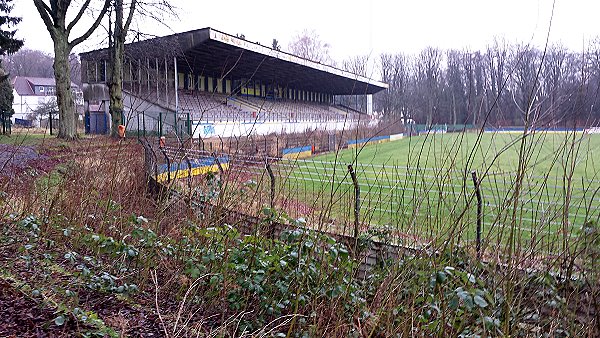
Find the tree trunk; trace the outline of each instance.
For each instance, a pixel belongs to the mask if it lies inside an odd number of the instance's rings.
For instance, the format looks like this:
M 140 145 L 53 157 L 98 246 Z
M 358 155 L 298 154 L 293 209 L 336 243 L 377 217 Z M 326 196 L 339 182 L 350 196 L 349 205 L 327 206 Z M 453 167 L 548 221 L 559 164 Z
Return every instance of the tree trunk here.
M 111 136 L 118 137 L 118 126 L 124 123 L 122 118 L 124 110 L 123 97 L 123 89 L 122 85 L 123 77 L 122 73 L 123 65 L 123 44 L 118 41 L 120 39 L 115 39 L 114 51 L 112 63 L 111 79 L 109 85 L 110 102 L 109 111 L 111 115 L 112 126 L 111 127 Z
M 136 1 L 132 1 L 131 8 L 127 20 L 124 27 L 124 15 L 123 0 L 115 0 L 114 4 L 115 8 L 115 19 L 113 37 L 113 42 L 111 50 L 111 65 L 110 80 L 108 84 L 110 100 L 109 111 L 111 115 L 111 136 L 118 137 L 118 126 L 124 123 L 123 118 L 124 109 L 123 96 L 123 77 L 124 47 L 125 41 L 131 18 L 135 11 Z
M 452 120 L 452 124 L 455 125 L 457 124 L 457 119 L 456 102 L 455 94 L 453 91 L 452 96 L 452 115 L 453 119 Z
M 433 113 L 434 107 L 431 97 L 429 100 L 427 110 L 426 123 L 427 127 L 430 127 L 433 123 L 433 117 L 434 111 Z M 430 91 L 429 95 L 432 95 L 432 91 Z
M 71 0 L 52 0 L 48 6 L 43 0 L 32 0 L 45 25 L 53 41 L 55 54 L 53 66 L 55 75 L 57 103 L 59 108 L 59 138 L 71 140 L 77 138 L 77 118 L 71 86 L 69 56 L 73 47 L 86 40 L 100 24 L 110 4 L 110 0 L 104 0 L 104 5 L 93 24 L 80 36 L 69 42 L 69 35 L 72 29 L 78 22 L 84 14 L 90 4 L 90 0 L 86 0 L 79 9 L 70 23 L 66 22 L 67 11 L 71 8 Z
M 63 139 L 72 140 L 77 138 L 77 121 L 74 101 L 72 92 L 70 76 L 69 57 L 71 49 L 69 45 L 67 36 L 57 32 L 54 41 L 54 46 L 55 56 L 53 65 L 56 83 L 56 90 L 57 104 L 59 108 L 59 130 L 58 137 Z

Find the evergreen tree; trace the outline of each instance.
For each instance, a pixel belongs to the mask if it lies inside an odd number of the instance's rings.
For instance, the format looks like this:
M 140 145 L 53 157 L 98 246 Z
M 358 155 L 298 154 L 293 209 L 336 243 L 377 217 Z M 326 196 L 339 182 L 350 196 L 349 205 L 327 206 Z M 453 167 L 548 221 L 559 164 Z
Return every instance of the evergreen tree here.
M 22 19 L 18 17 L 11 17 L 10 14 L 13 8 L 12 1 L 14 0 L 0 0 L 0 55 L 10 54 L 15 52 L 19 50 L 23 45 L 23 40 L 16 39 L 14 36 L 17 30 L 14 28 Z
M 15 26 L 21 21 L 21 18 L 9 16 L 13 8 L 12 0 L 0 0 L 0 55 L 15 53 L 23 46 L 23 40 L 16 39 L 14 36 L 16 32 Z M 12 108 L 13 98 L 13 89 L 8 78 L 10 76 L 4 70 L 0 61 L 0 132 L 5 134 L 10 131 L 10 118 L 14 112 Z
M 6 134 L 10 132 L 10 118 L 14 112 L 12 107 L 13 99 L 13 89 L 11 84 L 8 78 L 8 74 L 6 74 L 0 62 L 0 133 Z

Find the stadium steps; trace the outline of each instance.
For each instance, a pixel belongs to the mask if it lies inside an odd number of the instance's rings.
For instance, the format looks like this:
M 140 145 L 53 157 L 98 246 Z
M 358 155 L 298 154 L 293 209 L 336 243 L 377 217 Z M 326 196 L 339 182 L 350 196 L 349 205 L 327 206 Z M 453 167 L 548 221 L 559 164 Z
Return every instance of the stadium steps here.
M 248 112 L 258 112 L 265 109 L 251 101 L 236 97 L 229 97 L 228 100 L 228 104 L 230 104 L 230 101 L 234 102 L 233 106 L 236 107 L 236 105 L 238 105 L 240 109 L 241 109 Z

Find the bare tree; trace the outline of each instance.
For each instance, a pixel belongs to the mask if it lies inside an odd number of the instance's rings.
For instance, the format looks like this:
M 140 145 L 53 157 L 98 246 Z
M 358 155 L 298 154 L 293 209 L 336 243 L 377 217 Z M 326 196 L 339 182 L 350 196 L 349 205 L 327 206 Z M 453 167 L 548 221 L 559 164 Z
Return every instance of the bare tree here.
M 445 105 L 446 110 L 450 111 L 452 124 L 456 125 L 458 121 L 464 124 L 465 120 L 464 114 L 466 111 L 466 98 L 465 87 L 463 81 L 464 78 L 461 65 L 464 54 L 456 50 L 451 50 L 447 52 L 446 85 L 445 95 L 447 101 Z M 459 113 L 460 114 L 460 121 L 459 119 Z
M 272 49 L 279 51 L 281 50 L 281 46 L 279 44 L 278 40 L 274 38 L 272 41 Z
M 482 54 L 478 51 L 474 52 L 465 52 L 463 59 L 463 66 L 465 81 L 466 103 L 465 102 L 467 116 L 471 119 L 471 124 L 476 125 L 486 122 L 484 121 L 480 121 L 481 114 L 487 110 L 485 94 L 486 92 L 486 79 L 487 69 Z
M 174 8 L 168 0 L 153 0 L 141 2 L 137 0 L 131 0 L 127 3 L 122 0 L 114 0 L 111 10 L 111 15 L 114 11 L 114 21 L 110 19 L 108 30 L 109 39 L 110 61 L 109 78 L 108 82 L 110 101 L 109 111 L 111 115 L 111 135 L 115 137 L 118 135 L 118 126 L 124 123 L 123 118 L 124 107 L 123 98 L 123 74 L 125 54 L 125 45 L 131 24 L 136 16 L 147 18 L 164 25 L 163 14 L 175 15 Z M 141 32 L 135 32 L 137 36 Z M 125 19 L 125 12 L 127 15 Z
M 558 121 L 562 115 L 560 107 L 563 100 L 567 100 L 569 96 L 563 89 L 568 82 L 569 62 L 569 54 L 565 48 L 559 45 L 552 45 L 548 50 L 546 57 L 542 66 L 542 74 L 541 79 L 540 94 L 544 99 L 542 103 L 543 111 L 547 112 L 546 120 Z
M 509 78 L 509 52 L 507 44 L 503 39 L 494 39 L 493 44 L 488 46 L 485 55 L 485 61 L 487 70 L 486 91 L 486 108 L 493 110 L 491 118 L 495 121 L 504 120 L 504 111 L 507 107 L 507 103 L 505 91 L 506 91 Z
M 18 76 L 41 77 L 47 78 L 53 76 L 53 57 L 50 55 L 38 50 L 24 48 L 15 53 L 4 57 L 3 58 L 3 64 L 5 69 L 12 76 Z
M 404 123 L 407 123 L 412 114 L 410 107 L 411 101 L 410 96 L 411 92 L 410 88 L 412 84 L 411 82 L 414 78 L 411 71 L 411 59 L 403 54 L 382 54 L 380 57 L 381 77 L 383 82 L 388 83 L 389 87 L 387 91 L 384 91 L 377 95 L 380 102 L 380 108 L 385 112 L 386 116 L 393 119 L 402 118 Z
M 124 7 L 123 0 L 114 0 L 114 7 L 115 17 L 114 24 L 111 24 L 112 35 L 109 36 L 109 48 L 111 51 L 111 63 L 110 80 L 108 81 L 110 100 L 109 110 L 112 122 L 111 135 L 118 136 L 118 126 L 123 124 L 123 112 L 124 108 L 123 97 L 123 75 L 124 47 L 126 36 L 133 18 L 136 8 L 137 0 L 131 0 L 127 17 L 124 23 Z
M 580 81 L 582 84 L 584 81 L 589 85 L 585 86 L 588 91 L 588 99 L 590 106 L 591 117 L 595 119 L 597 124 L 600 119 L 600 103 L 598 101 L 600 90 L 600 37 L 596 37 L 591 43 L 584 57 L 579 58 L 575 57 L 573 59 L 580 59 L 583 64 L 579 78 L 575 75 L 576 71 L 571 72 L 572 83 L 571 86 L 573 86 L 575 81 Z
M 73 139 L 77 138 L 77 123 L 75 106 L 71 88 L 71 82 L 69 62 L 69 56 L 74 47 L 86 40 L 99 25 L 110 5 L 110 0 L 102 0 L 103 5 L 94 22 L 82 35 L 73 39 L 69 38 L 74 27 L 89 8 L 91 0 L 85 0 L 72 21 L 67 24 L 67 11 L 73 8 L 71 0 L 49 0 L 49 5 L 43 0 L 33 0 L 36 7 L 54 43 L 54 63 L 53 63 L 56 86 L 57 101 L 59 109 L 59 130 L 58 137 L 65 139 Z
M 534 106 L 541 98 L 539 95 L 539 85 L 538 70 L 540 63 L 540 52 L 536 49 L 528 45 L 521 44 L 515 47 L 513 57 L 514 67 L 512 87 L 512 94 L 514 103 L 516 108 L 513 117 L 513 123 L 520 119 L 524 119 L 529 113 Z
M 419 87 L 419 97 L 422 103 L 422 107 L 424 111 L 427 125 L 431 125 L 435 114 L 438 108 L 438 104 L 440 85 L 442 54 L 441 50 L 432 47 L 428 47 L 420 53 L 417 62 L 417 69 L 416 74 Z
M 58 107 L 56 99 L 52 98 L 52 99 L 46 101 L 38 105 L 36 109 L 31 112 L 28 117 L 31 120 L 37 120 L 41 127 L 43 119 L 49 119 L 47 120 L 53 119 L 58 111 Z
M 292 40 L 289 45 L 288 48 L 291 53 L 298 56 L 312 61 L 330 65 L 335 65 L 335 64 L 329 53 L 330 45 L 327 43 L 322 41 L 316 31 L 305 29 Z
M 547 126 L 560 124 L 565 125 L 597 123 L 600 118 L 600 44 L 600 39 L 592 41 L 585 53 L 573 53 L 559 45 L 550 46 L 545 52 L 527 45 L 511 45 L 500 39 L 495 39 L 483 53 L 479 51 L 443 51 L 433 48 L 425 49 L 415 57 L 402 55 L 382 54 L 380 58 L 381 80 L 389 85 L 388 90 L 375 94 L 374 101 L 376 108 L 384 111 L 387 118 L 412 118 L 418 123 L 437 123 L 514 126 L 522 125 L 524 115 L 529 112 L 535 123 Z M 343 68 L 360 73 L 346 61 Z
M 342 69 L 351 73 L 366 77 L 368 76 L 368 62 L 369 58 L 368 54 L 363 56 L 355 56 L 347 59 L 342 62 Z

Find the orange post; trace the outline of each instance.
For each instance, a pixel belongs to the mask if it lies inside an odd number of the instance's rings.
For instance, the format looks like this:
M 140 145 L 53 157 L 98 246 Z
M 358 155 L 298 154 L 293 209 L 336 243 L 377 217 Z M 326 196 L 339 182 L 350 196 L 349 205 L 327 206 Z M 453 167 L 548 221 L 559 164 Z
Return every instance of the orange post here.
M 125 138 L 125 126 L 123 125 L 118 125 L 118 133 L 120 138 Z

